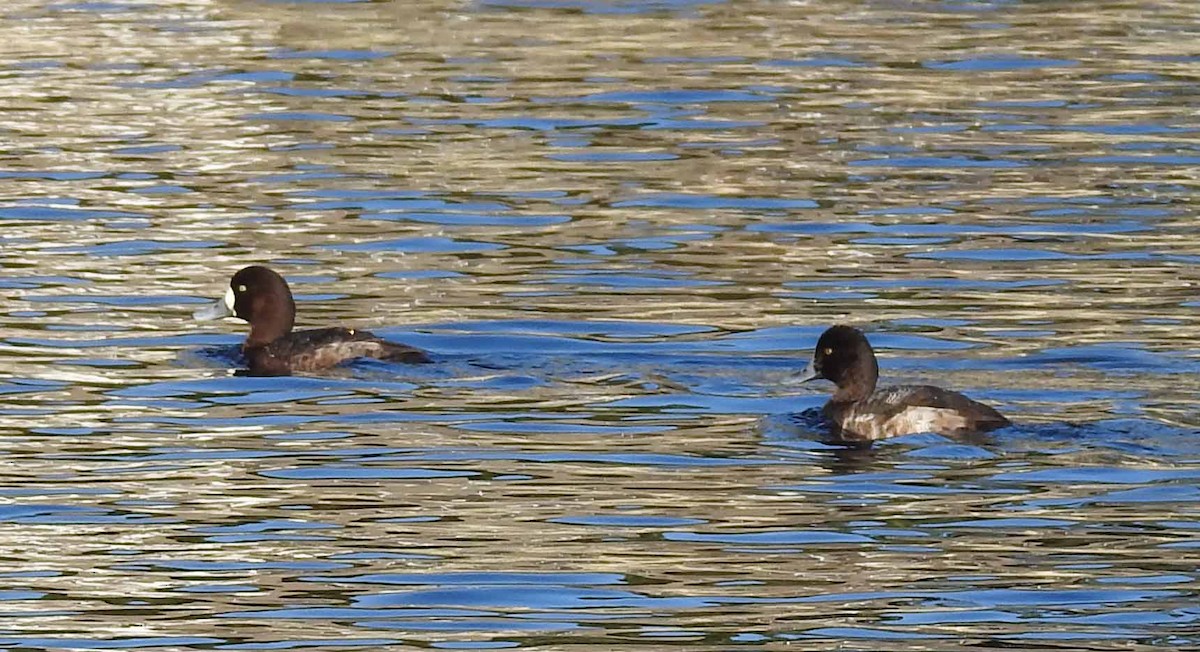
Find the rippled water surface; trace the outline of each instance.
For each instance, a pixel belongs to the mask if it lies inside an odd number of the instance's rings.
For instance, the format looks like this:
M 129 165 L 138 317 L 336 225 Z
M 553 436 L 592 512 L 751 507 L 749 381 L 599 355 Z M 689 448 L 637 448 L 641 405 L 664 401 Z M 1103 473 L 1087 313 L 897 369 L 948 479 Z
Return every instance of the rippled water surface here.
M 1200 381 L 1197 196 L 1200 23 L 1192 2 L 731 2 L 639 0 L 11 2 L 0 8 L 0 64 L 5 86 L 0 133 L 0 645 L 5 649 L 665 648 L 830 650 L 1179 649 L 1200 646 Z M 819 332 L 838 321 L 869 330 L 888 381 L 944 383 L 1001 408 L 1017 425 L 977 439 L 908 436 L 862 451 L 831 446 L 800 412 L 822 405 L 830 387 L 794 382 Z M 244 323 L 194 323 L 190 312 L 223 291 L 233 270 L 257 262 L 287 275 L 300 302 L 300 324 L 360 327 L 431 350 L 437 364 L 414 367 L 365 360 L 320 376 L 234 377 Z

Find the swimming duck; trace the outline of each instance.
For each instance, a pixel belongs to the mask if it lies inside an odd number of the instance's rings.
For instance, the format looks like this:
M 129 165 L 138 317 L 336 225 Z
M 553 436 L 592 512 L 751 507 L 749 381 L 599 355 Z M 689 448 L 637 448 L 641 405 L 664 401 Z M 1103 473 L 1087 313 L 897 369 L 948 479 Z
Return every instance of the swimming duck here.
M 834 437 L 846 441 L 868 443 L 877 439 L 928 432 L 951 436 L 983 432 L 1010 425 L 1010 421 L 994 409 L 954 391 L 927 385 L 895 386 L 876 389 L 879 371 L 876 357 L 865 335 L 857 328 L 835 324 L 820 336 L 801 383 L 821 378 L 836 383 L 836 390 L 822 410 L 832 429 Z
M 235 273 L 222 299 L 194 313 L 196 320 L 209 320 L 232 316 L 250 322 L 250 331 L 241 348 L 249 364 L 249 374 L 268 376 L 323 370 L 356 358 L 365 357 L 408 363 L 430 363 L 428 355 L 420 349 L 382 339 L 366 331 L 336 327 L 293 332 L 296 309 L 292 294 L 284 278 L 269 268 L 261 266 L 248 266 Z

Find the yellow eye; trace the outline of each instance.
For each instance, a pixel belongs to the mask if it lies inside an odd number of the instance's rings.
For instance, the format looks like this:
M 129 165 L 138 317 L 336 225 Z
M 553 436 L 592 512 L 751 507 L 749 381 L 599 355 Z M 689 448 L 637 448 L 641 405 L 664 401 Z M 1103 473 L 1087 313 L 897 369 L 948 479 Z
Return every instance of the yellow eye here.
M 831 355 L 834 351 L 835 350 L 831 347 L 826 347 L 823 352 L 826 355 Z
M 245 285 L 238 285 L 237 287 L 237 291 L 239 292 L 243 292 L 247 291 L 247 286 Z

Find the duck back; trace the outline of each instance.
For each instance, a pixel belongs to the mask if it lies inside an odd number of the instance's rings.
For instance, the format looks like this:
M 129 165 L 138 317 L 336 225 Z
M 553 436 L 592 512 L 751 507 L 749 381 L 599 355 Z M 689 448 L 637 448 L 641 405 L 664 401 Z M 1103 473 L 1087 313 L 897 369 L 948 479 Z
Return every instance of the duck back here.
M 928 432 L 951 436 L 990 431 L 1010 424 L 1009 420 L 991 407 L 973 400 L 960 393 L 929 385 L 907 385 L 882 388 L 861 401 L 830 401 L 824 408 L 825 415 L 833 425 L 835 437 L 850 440 L 871 441 L 884 438 Z
M 353 359 L 364 357 L 404 363 L 426 363 L 431 361 L 426 353 L 416 348 L 384 340 L 367 331 L 342 328 L 326 328 L 293 332 L 266 345 L 246 348 L 244 352 L 248 359 L 251 375 L 286 375 L 293 372 L 317 371 L 327 369 Z

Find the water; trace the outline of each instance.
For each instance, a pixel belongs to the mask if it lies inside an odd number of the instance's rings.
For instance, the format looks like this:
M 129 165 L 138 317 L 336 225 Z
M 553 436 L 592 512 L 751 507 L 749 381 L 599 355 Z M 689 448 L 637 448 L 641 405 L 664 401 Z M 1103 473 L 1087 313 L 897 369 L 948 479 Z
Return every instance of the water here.
M 596 648 L 951 650 L 974 648 L 1133 650 L 1200 646 L 1197 579 L 1200 483 L 1196 197 L 1198 24 L 1192 3 L 490 1 L 482 2 L 17 2 L 0 12 L 0 65 L 6 86 L 0 168 L 0 615 L 0 646 L 11 649 L 537 649 Z M 904 437 L 862 452 L 825 445 L 802 413 L 823 403 L 829 388 L 793 382 L 821 329 L 838 321 L 868 328 L 888 381 L 942 383 L 999 406 L 1017 425 L 983 438 Z M 367 361 L 317 377 L 232 377 L 244 324 L 195 324 L 190 311 L 223 291 L 230 273 L 250 263 L 271 264 L 293 282 L 302 325 L 347 324 L 430 349 L 439 363 L 415 368 Z

